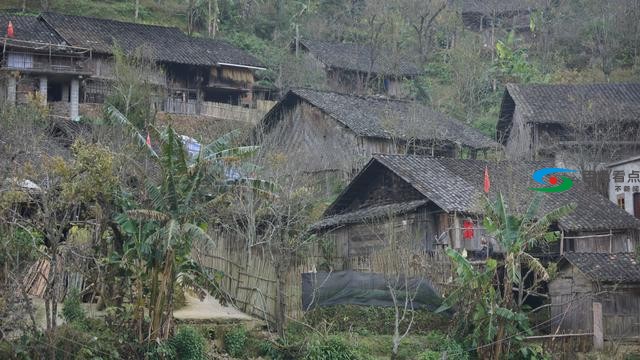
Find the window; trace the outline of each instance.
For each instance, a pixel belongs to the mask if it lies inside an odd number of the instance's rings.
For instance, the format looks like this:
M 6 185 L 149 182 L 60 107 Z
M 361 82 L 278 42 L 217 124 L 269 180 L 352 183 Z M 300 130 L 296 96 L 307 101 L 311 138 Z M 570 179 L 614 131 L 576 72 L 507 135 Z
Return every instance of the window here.
M 617 197 L 617 206 L 622 209 L 625 209 L 625 194 L 618 194 Z
M 9 53 L 7 60 L 7 66 L 11 68 L 28 69 L 33 68 L 33 57 L 31 54 L 27 54 Z

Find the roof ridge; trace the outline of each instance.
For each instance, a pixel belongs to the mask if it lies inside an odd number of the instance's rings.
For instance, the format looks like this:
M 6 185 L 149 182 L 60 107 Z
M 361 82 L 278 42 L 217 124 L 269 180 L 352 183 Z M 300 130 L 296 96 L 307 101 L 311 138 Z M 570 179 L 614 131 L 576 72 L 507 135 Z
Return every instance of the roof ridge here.
M 528 84 L 516 83 L 510 83 L 506 84 L 506 88 L 510 88 L 545 87 L 579 87 L 602 86 L 615 86 L 636 85 L 640 85 L 640 82 L 636 81 L 631 81 L 627 82 L 622 82 L 608 83 L 604 82 L 584 83 L 532 83 Z
M 127 21 L 113 19 L 101 18 L 92 16 L 74 15 L 57 12 L 49 11 L 45 12 L 41 12 L 39 16 L 47 15 L 47 14 L 70 17 L 81 18 L 100 21 L 111 22 L 126 24 L 136 25 L 150 27 L 154 27 L 166 29 L 174 29 L 179 31 L 189 38 L 193 37 L 184 33 L 181 29 L 176 26 L 168 26 L 153 24 L 149 24 Z
M 379 95 L 366 95 L 358 94 L 343 92 L 335 90 L 327 89 L 316 89 L 308 87 L 292 87 L 289 91 L 304 90 L 313 91 L 317 92 L 326 93 L 331 93 L 335 94 L 349 97 L 354 98 L 358 98 L 366 100 L 389 101 L 397 102 L 402 103 L 415 103 L 426 108 L 427 106 L 421 103 L 416 100 L 402 99 L 386 97 Z

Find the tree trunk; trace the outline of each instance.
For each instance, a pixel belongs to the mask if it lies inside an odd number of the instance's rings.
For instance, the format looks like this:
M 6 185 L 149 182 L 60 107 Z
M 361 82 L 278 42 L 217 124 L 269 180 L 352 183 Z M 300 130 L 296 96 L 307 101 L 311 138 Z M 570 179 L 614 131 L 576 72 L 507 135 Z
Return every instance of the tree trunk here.
M 139 16 L 139 0 L 136 0 L 135 3 L 135 17 L 134 15 L 135 20 L 138 20 Z
M 208 0 L 208 34 L 210 38 L 215 38 L 217 31 L 217 27 L 219 12 L 219 7 L 218 0 Z
M 280 259 L 280 261 L 277 261 L 275 267 L 277 279 L 276 290 L 276 312 L 275 316 L 276 324 L 276 328 L 278 333 L 281 337 L 285 335 L 284 331 L 285 327 L 286 317 L 285 319 L 286 311 L 286 301 L 285 292 L 286 284 L 285 280 L 287 271 L 287 266 L 283 263 L 288 260 Z

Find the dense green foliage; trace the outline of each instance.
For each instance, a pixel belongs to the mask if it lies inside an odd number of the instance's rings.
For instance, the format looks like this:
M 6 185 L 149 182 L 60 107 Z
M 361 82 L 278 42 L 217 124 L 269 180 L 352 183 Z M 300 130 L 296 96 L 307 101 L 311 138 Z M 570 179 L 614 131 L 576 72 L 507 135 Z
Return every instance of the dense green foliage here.
M 77 289 L 75 287 L 68 293 L 63 305 L 62 314 L 66 322 L 71 323 L 81 322 L 85 319 L 86 315 L 84 309 L 82 309 L 81 304 L 79 293 Z
M 176 360 L 202 360 L 206 359 L 206 346 L 205 339 L 200 332 L 194 328 L 189 326 L 185 326 L 180 328 L 174 336 L 170 339 L 169 343 L 177 355 Z
M 247 339 L 247 330 L 243 326 L 239 326 L 233 328 L 227 332 L 224 336 L 224 343 L 225 349 L 231 356 L 236 357 L 240 357 L 245 354 Z
M 393 324 L 395 320 L 394 308 L 388 307 L 358 306 L 356 305 L 338 305 L 327 307 L 319 307 L 310 311 L 305 314 L 305 319 L 309 324 L 315 328 L 326 326 L 333 331 L 342 332 L 353 332 L 362 335 L 376 334 L 377 335 L 391 335 L 393 332 Z M 425 310 L 416 310 L 414 314 L 414 322 L 411 329 L 411 334 L 424 335 L 435 330 L 446 330 L 449 325 L 449 317 L 443 314 L 438 314 Z

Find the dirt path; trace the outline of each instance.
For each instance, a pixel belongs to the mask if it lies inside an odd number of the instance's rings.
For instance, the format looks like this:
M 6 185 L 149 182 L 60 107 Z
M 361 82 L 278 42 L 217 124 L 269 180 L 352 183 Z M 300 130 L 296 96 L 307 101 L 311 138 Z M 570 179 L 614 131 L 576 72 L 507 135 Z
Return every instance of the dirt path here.
M 223 306 L 215 299 L 209 295 L 201 302 L 199 299 L 188 294 L 185 294 L 187 305 L 179 309 L 174 311 L 174 317 L 178 320 L 229 320 L 254 321 L 254 318 L 230 306 Z

